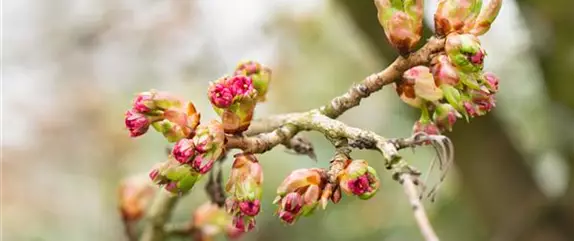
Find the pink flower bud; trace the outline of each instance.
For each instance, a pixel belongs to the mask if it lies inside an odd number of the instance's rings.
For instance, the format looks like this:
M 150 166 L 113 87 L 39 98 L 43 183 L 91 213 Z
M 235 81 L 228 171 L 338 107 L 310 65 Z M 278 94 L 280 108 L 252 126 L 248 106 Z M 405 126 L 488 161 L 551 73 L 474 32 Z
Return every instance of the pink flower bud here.
M 282 210 L 296 214 L 300 212 L 303 205 L 303 200 L 302 196 L 298 193 L 294 192 L 292 192 L 285 195 L 281 202 L 281 206 Z
M 440 130 L 445 130 L 452 131 L 452 128 L 457 119 L 458 118 L 462 117 L 455 109 L 454 107 L 449 104 L 439 104 L 436 108 L 434 113 L 433 116 L 433 121 L 436 123 Z
M 439 135 L 440 133 L 438 126 L 433 122 L 429 120 L 427 121 L 423 121 L 419 120 L 414 124 L 413 129 L 413 133 L 417 133 L 421 132 L 425 133 L 429 135 Z
M 156 107 L 153 98 L 154 93 L 152 92 L 142 92 L 138 94 L 134 100 L 133 106 L 133 110 L 134 110 L 140 113 L 147 113 L 155 109 Z
M 149 128 L 150 124 L 150 120 L 143 114 L 136 112 L 133 110 L 128 110 L 125 115 L 125 125 L 129 131 L 131 137 L 135 137 L 140 136 L 146 133 Z
M 462 103 L 465 110 L 467 116 L 472 117 L 474 117 L 478 116 L 478 112 L 477 111 L 476 106 L 475 106 L 470 102 L 466 101 Z
M 188 135 L 185 130 L 185 129 L 178 125 L 168 120 L 161 120 L 163 121 L 159 121 L 152 123 L 152 125 L 156 131 L 160 132 L 167 140 L 169 142 L 177 142 L 177 141 L 187 137 Z
M 291 212 L 284 211 L 280 211 L 278 217 L 284 222 L 288 224 L 294 224 L 295 220 L 296 222 L 297 215 Z
M 198 126 L 196 130 L 196 134 L 192 140 L 195 147 L 195 149 L 198 153 L 193 161 L 192 167 L 198 171 L 203 168 L 202 173 L 210 170 L 214 162 L 220 157 L 224 150 L 224 146 L 225 136 L 223 132 L 222 125 L 217 121 L 213 120 L 206 125 L 202 125 Z
M 494 74 L 489 72 L 483 74 L 484 82 L 485 85 L 490 92 L 494 93 L 498 92 L 499 87 L 499 80 L 497 76 Z
M 312 168 L 310 169 L 299 169 L 292 172 L 282 183 L 277 190 L 277 196 L 274 202 L 279 205 L 278 213 L 280 218 L 285 222 L 291 224 L 300 216 L 306 216 L 311 214 L 315 210 L 319 203 L 321 196 L 321 188 L 326 185 L 326 174 L 324 170 L 316 168 Z
M 331 201 L 335 204 L 339 203 L 342 198 L 341 189 L 340 187 L 337 187 L 334 191 L 332 195 L 331 196 Z
M 342 190 L 343 191 L 349 194 L 358 196 L 362 199 L 368 199 L 375 195 L 378 190 L 380 183 L 375 169 L 369 166 L 365 160 L 354 160 L 349 162 L 348 160 L 345 168 L 342 173 L 339 174 L 339 185 Z
M 457 34 L 453 33 L 448 35 L 446 41 L 445 46 L 445 50 L 451 63 L 459 69 L 466 72 L 470 73 L 477 72 L 483 69 L 483 64 L 486 53 L 484 49 L 481 46 L 480 42 L 476 36 L 469 34 Z
M 252 95 L 254 92 L 253 83 L 250 77 L 249 77 L 242 75 L 237 75 L 230 77 L 227 81 L 234 96 L 240 96 L 240 97 Z
M 459 77 L 455 68 L 450 62 L 446 55 L 440 55 L 435 57 L 431 63 L 432 67 L 431 68 L 432 72 L 435 82 L 436 86 L 440 86 L 444 84 L 454 86 L 459 83 Z
M 226 191 L 229 192 L 234 199 L 242 202 L 246 201 L 253 202 L 258 205 L 262 190 L 263 174 L 261 166 L 253 154 L 243 153 L 239 153 L 234 156 L 235 158 L 230 174 L 229 179 L 225 187 Z
M 187 163 L 194 157 L 195 153 L 195 147 L 192 140 L 184 138 L 184 139 L 179 140 L 174 146 L 172 150 L 172 154 L 177 161 L 182 164 L 186 164 Z
M 149 174 L 149 178 L 154 182 L 160 181 L 159 180 L 159 170 L 157 169 L 152 169 Z
M 256 222 L 254 218 L 244 216 L 240 215 L 235 215 L 233 219 L 233 224 L 237 229 L 242 230 L 245 232 L 247 232 L 252 230 L 255 228 Z
M 171 193 L 177 194 L 178 192 L 179 194 L 179 191 L 177 186 L 177 182 L 174 181 L 167 183 L 164 188 L 166 189 L 165 190 Z
M 271 78 L 271 70 L 268 68 L 263 66 L 259 63 L 254 61 L 246 61 L 239 63 L 235 71 L 235 75 L 243 75 L 247 76 L 252 79 L 254 88 L 257 92 L 257 100 L 261 102 L 265 100 L 265 96 L 268 90 L 268 88 Z
M 465 26 L 473 25 L 475 19 L 481 8 L 482 0 L 440 0 L 434 16 L 435 30 L 436 34 L 440 36 L 448 35 L 449 33 L 456 32 L 462 33 Z
M 249 201 L 243 201 L 239 203 L 239 208 L 242 213 L 247 216 L 255 216 L 259 213 L 260 209 L 260 201 L 256 199 L 257 200 Z
M 227 108 L 232 104 L 234 96 L 234 92 L 232 91 L 231 86 L 228 86 L 223 83 L 211 83 L 208 90 L 208 95 L 209 99 L 212 104 L 213 105 L 219 108 Z
M 407 53 L 415 48 L 422 35 L 422 27 L 423 1 L 394 1 L 384 0 L 375 0 L 375 4 L 378 11 L 378 19 L 385 32 L 387 38 L 391 44 L 402 53 Z
M 231 240 L 235 240 L 240 238 L 245 232 L 242 230 L 236 228 L 233 224 L 229 224 L 225 229 L 226 236 Z

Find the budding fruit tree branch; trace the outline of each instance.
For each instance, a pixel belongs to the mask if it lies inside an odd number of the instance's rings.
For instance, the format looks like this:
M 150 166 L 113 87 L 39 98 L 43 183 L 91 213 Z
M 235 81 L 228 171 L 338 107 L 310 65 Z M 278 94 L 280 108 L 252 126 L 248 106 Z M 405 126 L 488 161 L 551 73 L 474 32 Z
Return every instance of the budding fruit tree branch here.
M 361 100 L 385 86 L 399 80 L 404 71 L 414 66 L 429 63 L 432 55 L 444 49 L 444 39 L 433 37 L 419 50 L 409 55 L 399 57 L 383 71 L 369 76 L 360 83 L 350 88 L 348 92 L 333 99 L 329 104 L 307 112 L 285 114 L 257 120 L 252 123 L 250 129 L 242 136 L 227 136 L 227 150 L 236 148 L 251 153 L 263 153 L 280 144 L 288 143 L 299 131 L 310 130 L 318 131 L 333 139 L 342 138 L 347 138 L 353 147 L 380 150 L 390 168 L 401 161 L 397 151 L 404 146 L 395 145 L 395 143 L 405 143 L 406 139 L 388 140 L 372 132 L 348 126 L 341 122 L 330 118 L 336 118 L 348 110 L 359 105 Z M 140 240 L 145 241 L 152 241 L 163 240 L 165 233 L 164 227 L 172 212 L 178 197 L 161 194 L 155 200 L 148 216 L 150 220 L 144 230 L 144 234 Z M 427 240 L 437 240 L 435 235 L 428 236 L 428 229 L 432 231 L 421 204 L 415 189 L 414 200 L 412 192 L 414 185 L 410 177 L 413 173 L 405 173 L 401 175 L 403 184 L 410 200 L 419 207 L 415 212 L 415 216 Z M 416 144 L 413 139 L 409 139 L 410 146 Z

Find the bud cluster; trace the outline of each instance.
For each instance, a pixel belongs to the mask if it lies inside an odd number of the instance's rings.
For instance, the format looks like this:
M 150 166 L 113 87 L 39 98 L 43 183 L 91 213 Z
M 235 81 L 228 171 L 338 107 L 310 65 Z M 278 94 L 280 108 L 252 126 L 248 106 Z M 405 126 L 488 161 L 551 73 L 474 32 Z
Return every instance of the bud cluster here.
M 173 147 L 172 152 L 173 157 L 181 164 L 188 164 L 197 172 L 201 174 L 205 174 L 212 168 L 214 163 L 222 154 L 224 150 L 225 134 L 224 135 L 222 124 L 215 120 L 213 120 L 205 125 L 199 125 L 196 130 L 195 135 L 192 139 L 185 138 L 178 141 Z
M 458 118 L 464 117 L 468 122 L 471 118 L 484 115 L 492 110 L 495 106 L 495 94 L 498 90 L 498 79 L 493 73 L 483 73 L 484 60 L 486 53 L 476 35 L 451 31 L 446 37 L 444 51 L 435 56 L 430 63 L 430 68 L 426 66 L 416 66 L 404 72 L 402 80 L 395 84 L 396 90 L 401 99 L 406 103 L 421 110 L 421 117 L 414 125 L 413 132 L 424 132 L 428 134 L 439 134 L 445 131 L 450 131 Z M 461 6 L 464 1 L 460 1 L 457 6 Z M 442 4 L 452 3 L 443 0 Z
M 222 118 L 222 122 L 224 126 L 225 133 L 232 134 L 239 134 L 246 130 L 249 126 L 252 119 L 256 103 L 265 100 L 265 98 L 270 80 L 271 71 L 267 68 L 262 66 L 258 63 L 251 61 L 247 61 L 239 64 L 233 76 L 225 76 L 215 81 L 211 82 L 208 91 L 208 97 L 216 113 Z
M 226 208 L 229 214 L 233 216 L 233 222 L 234 227 L 244 232 L 252 230 L 255 226 L 255 216 L 260 212 L 261 206 L 261 201 L 260 203 L 262 189 L 263 175 L 261 166 L 256 158 L 253 154 L 245 153 L 240 153 L 235 155 L 230 176 L 225 188 L 230 195 L 226 200 Z
M 221 123 L 215 120 L 213 120 L 205 125 L 199 125 L 196 130 L 196 134 L 192 139 L 184 138 L 178 141 L 173 147 L 172 152 L 168 161 L 159 164 L 151 170 L 149 176 L 156 184 L 164 186 L 167 191 L 177 194 L 186 192 L 191 189 L 198 180 L 206 173 L 210 171 L 214 163 L 222 154 L 224 150 L 224 146 L 225 136 L 223 132 Z
M 145 134 L 148 130 L 150 125 L 154 127 L 158 132 L 162 133 L 169 142 L 174 142 L 186 137 L 192 135 L 200 120 L 200 115 L 196 110 L 194 105 L 190 102 L 186 103 L 180 99 L 168 93 L 151 90 L 151 91 L 139 93 L 136 97 L 133 102 L 132 108 L 125 113 L 125 127 L 130 131 L 130 136 L 135 137 Z
M 277 189 L 277 197 L 273 202 L 279 206 L 277 212 L 278 216 L 284 223 L 293 224 L 300 217 L 312 214 L 318 205 L 323 191 L 327 184 L 327 174 L 325 170 L 317 168 L 309 168 L 307 169 L 298 169 L 291 172 Z

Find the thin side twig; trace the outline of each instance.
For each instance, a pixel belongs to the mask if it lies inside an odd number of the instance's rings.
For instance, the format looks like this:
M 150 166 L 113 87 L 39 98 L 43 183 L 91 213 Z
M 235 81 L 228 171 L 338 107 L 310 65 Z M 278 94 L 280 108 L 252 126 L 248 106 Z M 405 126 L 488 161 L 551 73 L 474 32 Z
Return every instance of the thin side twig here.
M 411 205 L 415 219 L 423 236 L 426 241 L 440 241 L 434 230 L 427 216 L 423 206 L 419 198 L 419 194 L 416 186 L 412 178 L 411 174 L 405 173 L 399 174 L 399 181 L 402 185 L 405 193 Z

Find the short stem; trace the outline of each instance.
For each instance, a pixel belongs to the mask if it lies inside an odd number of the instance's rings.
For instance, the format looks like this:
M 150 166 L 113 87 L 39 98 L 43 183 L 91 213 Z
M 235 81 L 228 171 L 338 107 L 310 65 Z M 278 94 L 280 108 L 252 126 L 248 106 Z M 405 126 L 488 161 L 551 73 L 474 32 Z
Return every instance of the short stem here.
M 179 200 L 179 196 L 175 196 L 162 191 L 158 193 L 152 205 L 149 210 L 148 219 L 142 235 L 139 241 L 161 241 L 165 240 L 165 233 L 164 226 L 169 220 L 177 202 Z

